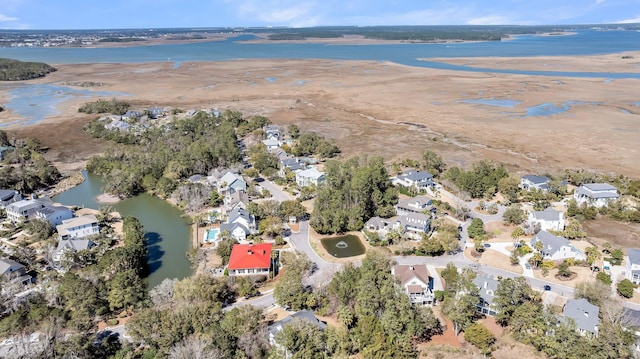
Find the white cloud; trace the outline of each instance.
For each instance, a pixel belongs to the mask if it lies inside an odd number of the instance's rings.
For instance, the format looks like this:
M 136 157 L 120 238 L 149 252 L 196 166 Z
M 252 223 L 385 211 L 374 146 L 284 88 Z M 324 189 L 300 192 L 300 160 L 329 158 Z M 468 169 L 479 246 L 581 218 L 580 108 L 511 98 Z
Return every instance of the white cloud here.
M 607 0 L 595 0 L 596 5 L 597 4 L 601 4 L 605 2 Z
M 0 14 L 0 22 L 6 22 L 13 21 L 17 21 L 18 19 L 17 17 L 13 17 L 7 16 L 3 14 Z
M 633 23 L 640 23 L 640 14 L 637 14 L 635 18 L 633 18 L 617 21 L 616 23 L 624 24 Z
M 316 3 L 312 1 L 305 2 L 272 0 L 268 1 L 245 0 L 237 4 L 237 11 L 242 19 L 249 20 L 256 19 L 262 22 L 274 25 L 283 25 L 297 27 L 314 26 L 320 24 L 321 12 Z

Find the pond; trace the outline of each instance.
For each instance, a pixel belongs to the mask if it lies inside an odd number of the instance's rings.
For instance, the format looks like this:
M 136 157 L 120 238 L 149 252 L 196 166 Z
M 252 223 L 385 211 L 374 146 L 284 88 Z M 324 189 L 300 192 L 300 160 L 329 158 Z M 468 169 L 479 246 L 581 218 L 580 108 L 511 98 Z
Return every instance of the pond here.
M 329 254 L 337 258 L 344 258 L 356 256 L 364 254 L 366 250 L 359 237 L 354 235 L 346 235 L 342 236 L 326 238 L 321 240 L 322 245 Z
M 149 290 L 167 278 L 174 278 L 181 279 L 191 275 L 192 269 L 186 255 L 191 245 L 191 228 L 179 209 L 159 198 L 145 193 L 110 205 L 123 216 L 134 216 L 139 220 L 146 230 L 147 247 L 148 251 L 147 259 L 150 274 L 147 279 Z M 53 198 L 53 200 L 65 205 L 98 209 L 106 205 L 97 201 L 97 196 L 102 194 L 103 181 L 97 176 L 84 172 L 85 181 L 80 185 L 70 189 Z

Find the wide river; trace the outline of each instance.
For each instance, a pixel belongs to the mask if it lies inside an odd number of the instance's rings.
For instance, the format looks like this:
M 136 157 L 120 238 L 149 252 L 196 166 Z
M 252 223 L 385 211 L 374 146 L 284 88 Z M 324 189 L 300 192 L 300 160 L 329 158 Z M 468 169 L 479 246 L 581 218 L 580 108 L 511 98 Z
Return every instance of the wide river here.
M 133 216 L 139 219 L 147 232 L 148 262 L 150 273 L 148 280 L 149 288 L 152 288 L 166 278 L 176 278 L 181 279 L 192 274 L 192 269 L 185 253 L 190 249 L 191 229 L 186 219 L 182 217 L 181 211 L 167 202 L 148 194 L 144 194 L 116 203 L 112 205 L 116 211 L 120 212 L 122 216 Z M 55 197 L 54 200 L 63 204 L 98 209 L 105 205 L 97 202 L 97 196 L 103 193 L 102 189 L 103 183 L 99 177 L 85 173 L 86 180 L 81 184 Z
M 610 31 L 580 30 L 575 35 L 563 36 L 545 36 L 523 35 L 507 41 L 474 42 L 441 44 L 400 44 L 344 45 L 309 43 L 298 44 L 274 42 L 264 43 L 248 43 L 244 40 L 254 39 L 254 35 L 243 35 L 222 41 L 182 44 L 103 48 L 0 48 L 0 57 L 31 61 L 41 61 L 53 64 L 90 63 L 172 62 L 179 66 L 181 62 L 194 61 L 227 61 L 239 59 L 264 59 L 269 58 L 359 60 L 387 61 L 412 66 L 463 71 L 477 71 L 499 73 L 577 77 L 640 78 L 640 71 L 629 73 L 601 73 L 503 70 L 477 68 L 469 66 L 460 66 L 421 60 L 427 58 L 473 57 L 559 56 L 605 54 L 640 50 L 640 31 Z

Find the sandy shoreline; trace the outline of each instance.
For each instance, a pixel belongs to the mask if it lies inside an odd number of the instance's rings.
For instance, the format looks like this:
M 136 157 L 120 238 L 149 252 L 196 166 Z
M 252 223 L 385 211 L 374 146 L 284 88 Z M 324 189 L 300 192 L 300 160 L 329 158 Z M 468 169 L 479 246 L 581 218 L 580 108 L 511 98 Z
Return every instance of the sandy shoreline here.
M 135 108 L 170 106 L 185 109 L 213 108 L 239 110 L 247 116 L 263 115 L 280 125 L 296 124 L 304 131 L 315 131 L 336 141 L 344 158 L 375 153 L 391 161 L 420 157 L 422 150 L 428 148 L 440 153 L 450 165 L 465 166 L 484 158 L 501 162 L 516 173 L 539 172 L 561 173 L 566 168 L 582 168 L 614 172 L 640 177 L 640 169 L 637 119 L 640 114 L 637 95 L 639 79 L 623 79 L 607 82 L 605 78 L 579 78 L 515 75 L 441 70 L 406 66 L 378 61 L 253 59 L 221 62 L 185 62 L 177 69 L 170 63 L 115 64 L 111 63 L 60 65 L 57 72 L 27 83 L 51 84 L 90 81 L 103 83 L 99 91 L 125 92 L 133 95 L 125 99 Z M 107 143 L 84 134 L 82 127 L 95 116 L 79 114 L 76 109 L 88 99 L 75 98 L 58 105 L 59 115 L 52 116 L 34 127 L 17 125 L 1 128 L 19 136 L 34 135 L 50 148 L 47 156 L 60 164 L 81 164 L 95 154 L 103 151 Z M 581 68 L 628 72 L 630 58 L 622 61 L 623 56 L 640 57 L 640 53 L 547 58 L 577 71 Z M 561 105 L 574 102 L 566 112 L 546 117 L 526 117 L 526 109 L 544 104 Z M 513 108 L 465 103 L 466 100 L 499 99 L 514 101 Z M 476 67 L 499 61 L 523 62 L 522 67 L 537 63 L 540 59 L 484 58 Z M 1 112 L 0 124 L 17 120 L 13 114 Z M 8 98 L 7 89 L 1 88 L 0 98 Z

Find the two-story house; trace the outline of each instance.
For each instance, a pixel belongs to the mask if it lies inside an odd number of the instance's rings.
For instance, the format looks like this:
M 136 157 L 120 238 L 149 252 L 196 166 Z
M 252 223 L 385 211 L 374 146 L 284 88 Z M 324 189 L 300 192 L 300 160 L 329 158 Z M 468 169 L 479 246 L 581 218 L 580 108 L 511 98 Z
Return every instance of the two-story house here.
M 584 254 L 579 250 L 573 246 L 569 240 L 563 237 L 556 236 L 546 231 L 541 230 L 532 238 L 530 243 L 532 248 L 536 248 L 536 243 L 541 241 L 542 245 L 540 252 L 544 259 L 554 261 L 572 258 L 576 260 L 584 260 L 585 258 Z
M 41 201 L 36 199 L 24 199 L 7 205 L 5 209 L 6 211 L 7 218 L 11 221 L 15 223 L 22 223 L 27 221 L 32 218 L 35 218 L 36 211 L 40 209 L 44 208 L 45 204 Z
M 430 229 L 430 216 L 419 213 L 410 213 L 398 217 L 394 226 L 395 229 L 399 229 L 406 236 L 417 240 L 421 239 L 423 234 L 428 233 Z
M 242 191 L 246 192 L 247 188 L 247 184 L 241 175 L 229 171 L 222 176 L 217 182 L 218 188 L 220 194 L 224 195 L 229 192 L 232 193 L 238 191 Z
M 412 187 L 418 189 L 424 189 L 430 186 L 434 185 L 433 179 L 433 175 L 427 172 L 415 170 L 407 170 L 393 178 L 391 180 L 394 185 L 400 185 L 407 188 Z
M 310 168 L 296 171 L 296 182 L 299 187 L 317 186 L 325 181 L 325 173 L 321 172 L 314 167 Z
M 35 217 L 40 220 L 49 222 L 52 226 L 56 226 L 62 224 L 63 220 L 71 219 L 73 216 L 73 211 L 66 207 L 62 206 L 57 206 L 49 204 L 45 204 L 42 208 L 36 210 Z
M 256 232 L 256 218 L 243 208 L 236 206 L 229 214 L 226 223 L 222 223 L 220 226 L 220 231 L 229 231 L 232 237 L 239 241 L 245 241 L 248 236 Z
M 584 204 L 600 208 L 605 206 L 610 202 L 618 200 L 620 196 L 619 195 L 616 187 L 606 183 L 591 183 L 587 184 L 583 184 L 574 191 L 574 198 L 579 205 Z
M 436 208 L 432 206 L 432 202 L 428 197 L 422 196 L 417 196 L 407 199 L 400 199 L 394 207 L 398 216 L 406 215 L 410 213 L 423 213 L 426 211 L 431 211 Z
M 87 215 L 83 216 L 63 220 L 61 224 L 56 226 L 58 234 L 59 240 L 80 239 L 99 234 L 100 228 L 99 223 L 95 215 Z
M 572 318 L 576 325 L 576 330 L 582 335 L 591 335 L 598 336 L 599 318 L 599 307 L 596 306 L 590 303 L 584 298 L 579 299 L 569 299 L 563 309 L 563 318 L 560 320 L 565 320 L 568 318 Z
M 550 207 L 542 211 L 529 211 L 528 214 L 527 222 L 532 228 L 537 224 L 539 225 L 541 230 L 549 231 L 548 230 L 560 231 L 564 230 L 565 225 L 565 221 L 564 212 L 555 210 Z
M 473 282 L 477 286 L 479 290 L 479 294 L 480 298 L 478 303 L 476 306 L 476 310 L 480 313 L 485 315 L 494 316 L 498 311 L 494 303 L 495 292 L 497 289 L 499 282 L 492 276 L 486 273 L 482 273 L 477 275 Z
M 628 257 L 626 263 L 626 271 L 625 273 L 627 278 L 634 284 L 640 284 L 640 248 L 630 248 L 628 251 Z
M 550 178 L 545 176 L 531 175 L 526 175 L 522 177 L 521 176 L 520 187 L 521 188 L 528 191 L 534 190 L 545 191 L 549 191 L 549 183 L 551 180 Z
M 417 264 L 415 265 L 395 265 L 392 269 L 392 273 L 398 280 L 403 290 L 409 297 L 412 304 L 427 305 L 431 305 L 435 304 L 434 289 L 434 278 L 430 274 L 425 264 Z

